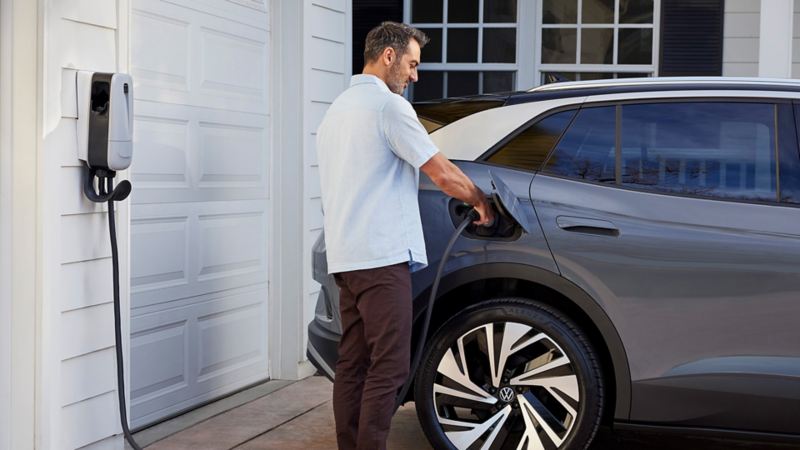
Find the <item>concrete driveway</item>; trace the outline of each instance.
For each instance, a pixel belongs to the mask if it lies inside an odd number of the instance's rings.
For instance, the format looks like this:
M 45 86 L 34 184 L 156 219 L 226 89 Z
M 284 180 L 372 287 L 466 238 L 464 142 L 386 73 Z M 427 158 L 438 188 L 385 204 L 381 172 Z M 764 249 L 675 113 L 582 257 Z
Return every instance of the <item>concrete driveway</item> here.
M 200 418 L 197 423 L 179 431 L 171 429 L 168 423 L 137 433 L 135 438 L 149 450 L 247 449 L 313 450 L 330 450 L 336 448 L 331 398 L 332 384 L 324 377 L 316 376 L 297 382 L 270 382 L 266 391 L 257 392 L 243 404 L 229 409 L 210 405 L 207 413 L 200 411 L 189 414 L 207 414 L 207 418 Z M 797 444 L 774 444 L 647 433 L 620 433 L 602 428 L 590 450 L 734 450 L 779 450 L 798 449 Z M 390 450 L 431 450 L 418 424 L 413 402 L 400 409 L 394 419 L 388 445 Z M 180 426 L 181 417 L 172 421 L 174 426 Z

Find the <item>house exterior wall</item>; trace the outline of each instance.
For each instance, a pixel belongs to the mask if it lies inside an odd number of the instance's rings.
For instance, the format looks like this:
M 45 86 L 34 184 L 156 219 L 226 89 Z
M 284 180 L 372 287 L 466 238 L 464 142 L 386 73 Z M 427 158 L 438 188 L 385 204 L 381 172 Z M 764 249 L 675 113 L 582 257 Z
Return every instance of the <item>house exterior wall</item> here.
M 74 78 L 76 70 L 129 72 L 130 0 L 0 0 L 0 122 L 0 357 L 0 450 L 22 449 L 123 448 L 117 410 L 110 251 L 106 207 L 86 201 L 82 193 L 82 163 L 77 159 L 76 136 L 77 117 Z M 269 331 L 270 366 L 277 378 L 297 378 L 314 372 L 305 358 L 306 326 L 313 316 L 318 285 L 311 279 L 310 250 L 322 226 L 314 133 L 328 105 L 349 84 L 351 51 L 351 0 L 305 0 L 301 3 L 271 0 L 279 13 L 271 20 L 289 35 L 272 44 L 277 53 L 272 74 L 281 73 L 269 88 L 276 93 L 288 87 L 287 93 L 274 99 L 276 127 L 283 127 L 272 142 L 277 144 L 272 172 L 283 202 L 276 215 L 287 213 L 291 216 L 270 234 L 275 241 L 289 235 L 288 241 L 274 251 L 285 256 L 273 260 L 280 275 L 270 281 L 281 288 L 277 297 L 270 285 L 270 312 L 270 324 L 284 322 Z M 126 201 L 117 205 L 117 233 L 120 253 L 122 288 L 123 336 L 129 337 L 130 209 Z
M 43 107 L 42 206 L 41 210 L 42 236 L 40 245 L 42 249 L 41 396 L 42 405 L 37 418 L 41 448 L 76 448 L 97 442 L 120 431 L 117 404 L 111 257 L 106 206 L 88 201 L 82 193 L 83 165 L 77 157 L 76 136 L 77 115 L 74 79 L 76 69 L 103 72 L 128 72 L 128 1 L 87 0 L 79 2 L 47 0 L 43 3 L 44 47 L 42 58 Z M 123 336 L 128 336 L 129 225 L 128 202 L 118 204 L 116 217 L 120 264 Z
M 758 75 L 760 14 L 761 0 L 726 0 L 725 7 L 723 41 L 723 76 L 735 76 L 754 77 Z
M 307 341 L 306 327 L 313 319 L 320 286 L 312 277 L 311 262 L 311 249 L 323 227 L 322 205 L 316 147 L 316 131 L 329 105 L 349 85 L 352 69 L 350 63 L 352 59 L 352 0 L 304 0 L 306 8 L 304 34 L 305 49 L 304 74 L 305 84 L 303 104 L 304 112 L 303 146 L 304 194 L 303 279 L 304 302 L 301 327 L 303 331 L 302 356 L 304 361 Z
M 800 0 L 795 0 L 794 5 L 792 43 L 792 78 L 796 79 L 800 78 Z

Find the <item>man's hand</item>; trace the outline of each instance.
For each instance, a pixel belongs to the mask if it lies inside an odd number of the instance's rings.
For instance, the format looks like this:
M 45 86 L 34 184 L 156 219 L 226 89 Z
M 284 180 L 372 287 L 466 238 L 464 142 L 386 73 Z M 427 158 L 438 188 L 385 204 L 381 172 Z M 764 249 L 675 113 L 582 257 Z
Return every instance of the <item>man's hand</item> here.
M 478 204 L 472 205 L 475 210 L 480 214 L 480 219 L 472 223 L 476 225 L 481 226 L 491 227 L 494 223 L 495 219 L 494 211 L 492 207 L 486 199 L 486 198 L 481 191 L 481 197 L 482 201 Z M 480 192 L 480 189 L 477 190 Z
M 477 225 L 490 226 L 494 220 L 494 213 L 486 198 L 485 194 L 455 165 L 439 152 L 438 152 L 419 168 L 446 194 L 458 199 L 474 207 L 480 215 L 480 219 L 472 223 Z

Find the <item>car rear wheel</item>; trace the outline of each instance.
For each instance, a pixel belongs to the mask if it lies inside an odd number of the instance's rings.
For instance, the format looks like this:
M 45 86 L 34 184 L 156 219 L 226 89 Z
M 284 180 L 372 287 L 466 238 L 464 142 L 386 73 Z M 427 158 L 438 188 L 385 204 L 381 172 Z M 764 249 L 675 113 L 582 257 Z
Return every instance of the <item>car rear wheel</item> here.
M 520 298 L 507 298 L 483 302 L 467 309 L 446 322 L 431 340 L 415 381 L 415 399 L 422 428 L 436 449 L 548 449 L 585 449 L 593 438 L 600 421 L 603 405 L 603 380 L 597 357 L 586 337 L 576 325 L 559 312 L 543 304 Z

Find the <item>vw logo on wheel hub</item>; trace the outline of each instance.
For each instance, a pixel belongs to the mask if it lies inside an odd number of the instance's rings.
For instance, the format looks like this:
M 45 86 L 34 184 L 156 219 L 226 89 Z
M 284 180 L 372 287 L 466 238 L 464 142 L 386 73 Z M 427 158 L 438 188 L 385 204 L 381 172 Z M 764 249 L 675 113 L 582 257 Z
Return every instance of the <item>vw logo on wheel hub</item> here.
M 498 397 L 502 402 L 507 403 L 511 402 L 515 397 L 515 391 L 510 387 L 507 386 L 500 389 L 498 393 Z

